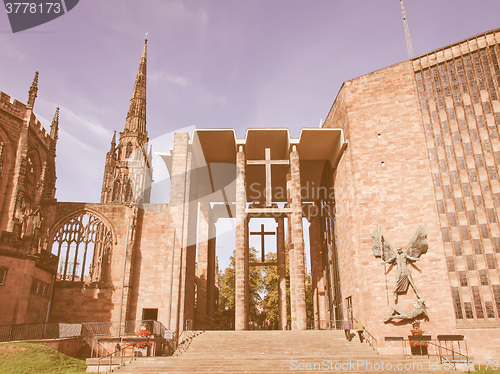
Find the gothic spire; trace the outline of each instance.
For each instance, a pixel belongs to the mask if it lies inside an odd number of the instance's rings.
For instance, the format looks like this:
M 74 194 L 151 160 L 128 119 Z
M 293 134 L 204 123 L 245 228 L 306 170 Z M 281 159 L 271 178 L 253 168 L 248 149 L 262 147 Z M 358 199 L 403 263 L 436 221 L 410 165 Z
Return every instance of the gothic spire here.
M 51 126 L 51 130 L 50 134 L 51 138 L 55 141 L 57 141 L 58 137 L 59 116 L 59 112 L 60 108 L 58 107 L 57 106 Z
M 36 71 L 34 79 L 29 91 L 29 96 L 28 100 L 27 107 L 32 108 L 34 107 L 35 100 L 37 96 L 38 86 L 38 79 L 39 73 L 40 72 Z
M 128 132 L 138 132 L 141 137 L 147 138 L 146 125 L 146 89 L 147 55 L 147 33 L 146 37 L 140 63 L 131 98 L 124 131 L 124 136 Z
M 115 152 L 116 146 L 116 131 L 114 131 L 113 138 L 112 137 L 110 152 Z

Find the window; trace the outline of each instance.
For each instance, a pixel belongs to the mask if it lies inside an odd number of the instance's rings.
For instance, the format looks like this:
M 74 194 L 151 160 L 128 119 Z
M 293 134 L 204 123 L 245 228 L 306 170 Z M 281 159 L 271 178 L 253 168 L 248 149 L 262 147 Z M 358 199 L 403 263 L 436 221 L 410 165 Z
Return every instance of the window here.
M 495 315 L 493 305 L 491 301 L 485 301 L 485 305 L 487 314 L 487 318 L 495 318 Z
M 475 270 L 475 266 L 474 259 L 472 255 L 467 255 L 466 258 L 467 267 L 469 271 Z
M 496 268 L 495 263 L 494 254 L 490 253 L 487 253 L 486 256 L 488 269 L 494 269 Z
M 6 285 L 5 284 L 6 278 L 9 267 L 4 266 L 0 266 L 0 286 Z
M 464 302 L 464 306 L 465 314 L 467 319 L 473 319 L 474 317 L 472 309 L 472 305 L 471 302 Z
M 484 318 L 484 312 L 482 307 L 481 298 L 478 287 L 476 286 L 472 286 L 474 287 L 471 287 L 473 295 L 474 307 L 475 307 L 476 315 L 477 318 Z
M 481 270 L 479 270 L 479 274 L 480 282 L 481 285 L 488 285 L 488 278 L 487 271 L 483 269 Z
M 54 237 L 52 247 L 52 253 L 58 256 L 59 261 L 57 279 L 65 281 L 83 281 L 94 282 L 102 280 L 102 269 L 103 263 L 110 260 L 109 258 L 112 245 L 112 234 L 109 228 L 95 215 L 89 212 L 82 212 L 69 220 L 61 226 Z
M 455 270 L 454 260 L 453 256 L 447 256 L 447 263 L 448 271 L 450 272 L 454 272 Z
M 466 273 L 465 271 L 460 271 L 459 273 L 460 285 L 463 287 L 469 286 L 468 285 Z
M 463 319 L 463 313 L 461 305 L 460 294 L 458 288 L 454 287 L 452 287 L 452 294 L 454 302 L 455 313 L 456 319 Z

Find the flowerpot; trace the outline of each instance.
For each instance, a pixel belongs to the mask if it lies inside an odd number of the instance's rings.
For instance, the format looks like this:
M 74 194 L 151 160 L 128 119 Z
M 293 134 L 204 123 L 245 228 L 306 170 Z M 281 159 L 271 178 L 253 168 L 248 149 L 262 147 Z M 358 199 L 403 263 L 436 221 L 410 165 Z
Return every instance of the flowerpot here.
M 415 347 L 411 347 L 411 351 L 412 355 L 428 355 L 428 347 L 426 346 L 413 346 Z

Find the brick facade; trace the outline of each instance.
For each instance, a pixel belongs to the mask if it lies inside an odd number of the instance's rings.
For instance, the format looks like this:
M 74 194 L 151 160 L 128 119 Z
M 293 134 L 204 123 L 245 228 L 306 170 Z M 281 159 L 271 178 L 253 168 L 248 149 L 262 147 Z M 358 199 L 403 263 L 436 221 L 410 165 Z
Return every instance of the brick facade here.
M 488 318 L 482 310 L 481 299 L 496 308 L 493 290 L 481 285 L 476 269 L 486 269 L 487 254 L 492 258 L 488 274 L 491 284 L 498 284 L 498 253 L 493 250 L 498 231 L 498 216 L 494 199 L 498 184 L 496 175 L 497 161 L 494 157 L 498 135 L 499 118 L 497 114 L 500 77 L 498 69 L 498 32 L 493 31 L 418 58 L 400 63 L 344 83 L 324 125 L 343 128 L 349 146 L 335 174 L 336 208 L 339 262 L 343 298 L 352 297 L 355 318 L 360 319 L 382 344 L 384 336 L 405 336 L 409 334 L 409 326 L 384 325 L 382 321 L 394 305 L 392 293 L 396 275 L 395 269 L 384 278 L 384 267 L 372 253 L 370 233 L 379 227 L 393 246 L 406 246 L 419 224 L 423 225 L 428 232 L 429 250 L 416 265 L 422 272 L 412 271 L 414 280 L 428 308 L 430 319 L 421 328 L 433 336 L 452 333 L 463 334 L 472 342 L 478 342 L 480 334 L 487 334 L 488 339 L 499 339 L 500 329 L 499 309 Z M 459 288 L 462 302 L 471 302 L 476 291 L 477 308 L 471 318 L 457 318 L 457 307 L 452 297 L 454 288 Z M 474 357 L 492 358 L 500 352 L 470 343 Z M 400 297 L 399 307 L 409 311 L 417 299 L 411 287 L 407 295 Z M 473 145 L 475 156 L 466 157 L 467 171 L 458 166 L 470 144 L 469 135 L 477 140 Z M 458 274 L 461 269 L 468 272 L 470 287 L 460 288 Z M 464 211 L 464 205 L 478 214 L 478 222 L 471 226 Z M 473 183 L 470 189 L 481 198 L 474 201 L 470 193 L 464 193 L 458 179 L 464 184 Z M 457 71 L 452 62 L 463 61 L 474 66 L 467 71 Z M 477 268 L 467 267 L 467 256 L 474 257 Z M 473 238 L 481 239 L 480 248 L 474 255 Z M 479 329 L 483 324 L 494 328 L 487 330 Z M 470 109 L 475 109 L 464 115 L 463 106 Z M 482 91 L 474 91 L 475 85 L 482 86 Z M 450 262 L 454 262 L 455 270 L 450 270 Z M 466 307 L 458 300 L 458 308 Z M 477 159 L 483 162 L 478 168 Z M 453 242 L 458 249 L 453 252 Z M 474 180 L 469 180 L 472 171 Z

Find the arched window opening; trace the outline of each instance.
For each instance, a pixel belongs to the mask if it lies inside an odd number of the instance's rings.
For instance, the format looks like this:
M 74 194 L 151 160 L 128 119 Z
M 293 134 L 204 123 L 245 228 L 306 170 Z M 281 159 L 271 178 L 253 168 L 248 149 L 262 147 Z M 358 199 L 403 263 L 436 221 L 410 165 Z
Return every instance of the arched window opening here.
M 125 201 L 128 202 L 132 202 L 133 200 L 133 193 L 132 186 L 130 182 L 130 180 L 127 184 L 126 189 L 126 196 Z
M 114 202 L 118 202 L 120 201 L 121 189 L 121 182 L 118 178 L 117 180 L 115 180 L 113 188 L 112 201 Z
M 63 224 L 54 236 L 52 247 L 52 253 L 58 256 L 58 265 L 57 280 L 66 281 L 73 281 L 96 282 L 101 281 L 103 262 L 109 262 L 112 245 L 112 235 L 111 231 L 96 215 L 87 212 L 83 212 Z
M 131 155 L 133 151 L 133 147 L 131 143 L 129 142 L 126 147 L 126 153 L 125 158 L 127 158 L 128 159 Z
M 33 202 L 37 183 L 38 175 L 39 174 L 38 170 L 37 155 L 31 152 L 28 156 L 26 164 L 26 168 L 25 191 L 25 196 L 27 201 L 31 203 Z

